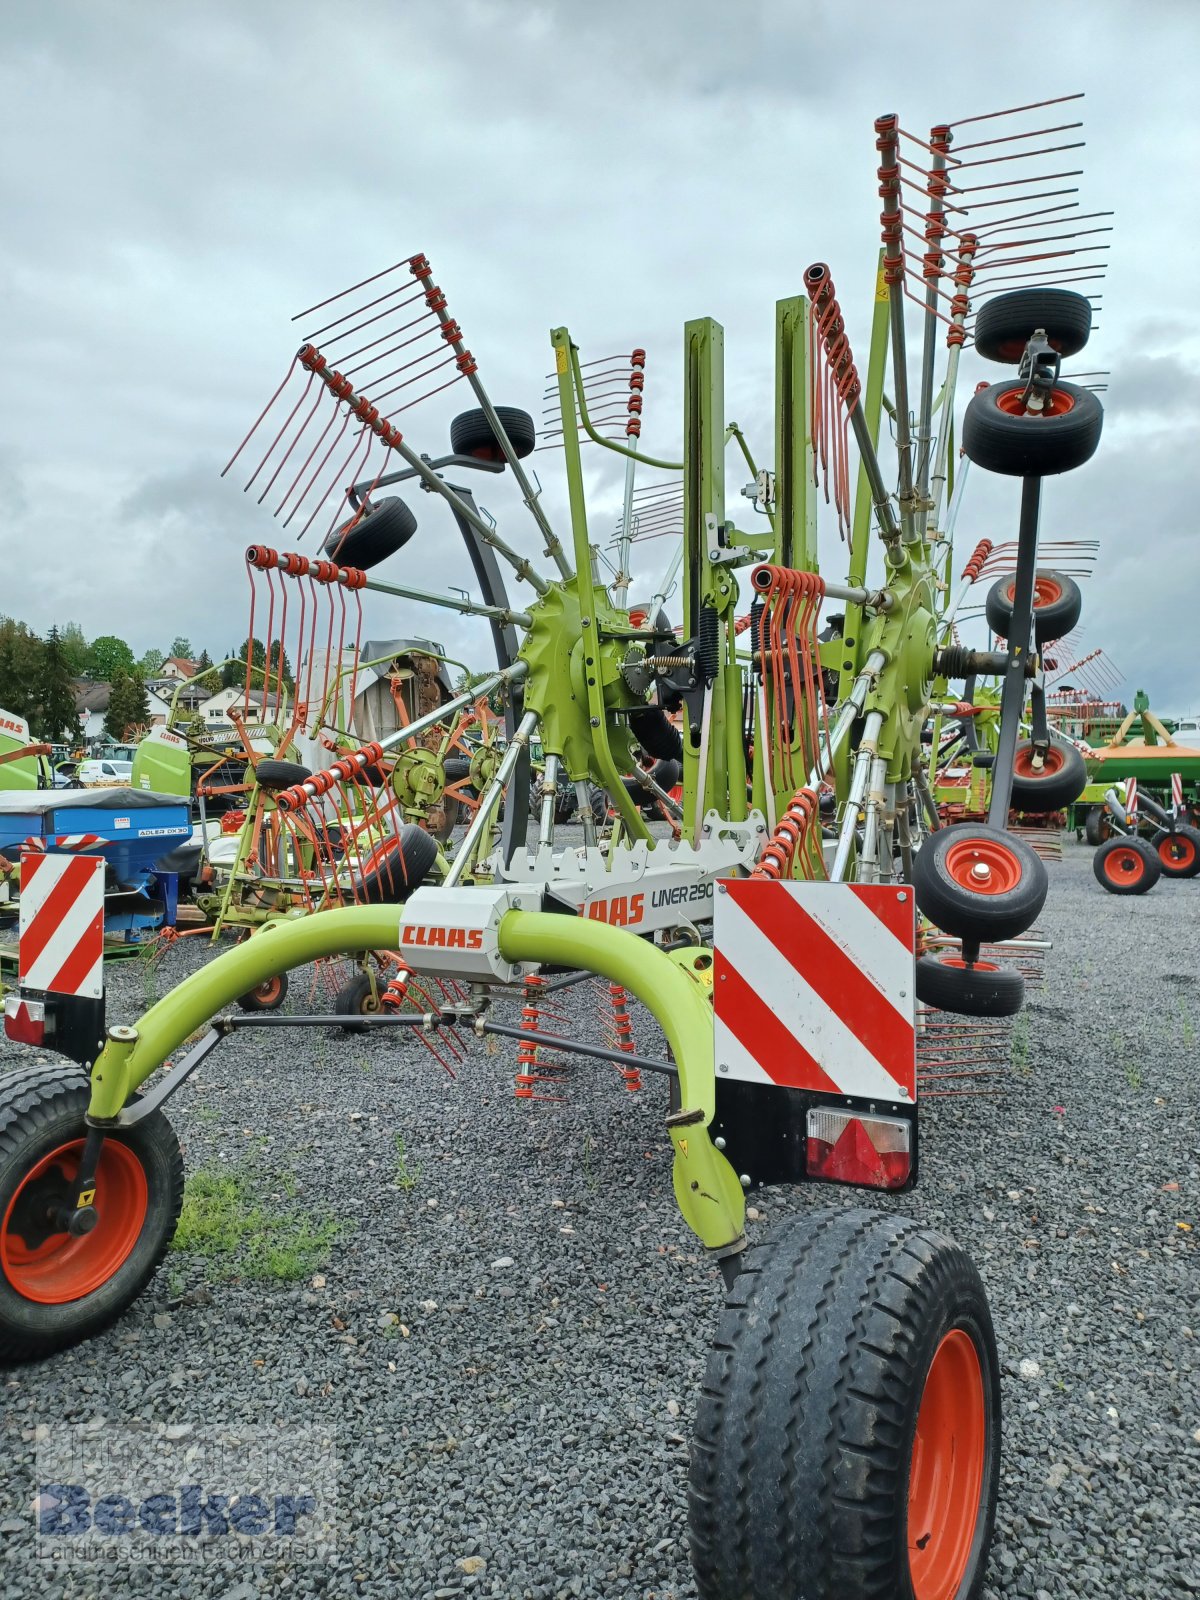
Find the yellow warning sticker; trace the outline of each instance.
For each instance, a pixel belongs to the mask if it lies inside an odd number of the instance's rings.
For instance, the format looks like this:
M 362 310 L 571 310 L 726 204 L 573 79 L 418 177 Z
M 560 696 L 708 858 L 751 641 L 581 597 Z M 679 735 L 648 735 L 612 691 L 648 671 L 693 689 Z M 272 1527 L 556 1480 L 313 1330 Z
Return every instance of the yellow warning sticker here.
M 877 277 L 875 297 L 876 301 L 885 301 L 889 299 L 889 289 L 887 284 L 883 267 L 880 266 Z
M 559 375 L 566 373 L 568 369 L 568 352 L 566 346 L 559 346 L 556 350 L 556 370 Z
M 686 1158 L 688 1154 L 688 1141 L 685 1137 L 678 1140 L 678 1147 L 682 1156 Z

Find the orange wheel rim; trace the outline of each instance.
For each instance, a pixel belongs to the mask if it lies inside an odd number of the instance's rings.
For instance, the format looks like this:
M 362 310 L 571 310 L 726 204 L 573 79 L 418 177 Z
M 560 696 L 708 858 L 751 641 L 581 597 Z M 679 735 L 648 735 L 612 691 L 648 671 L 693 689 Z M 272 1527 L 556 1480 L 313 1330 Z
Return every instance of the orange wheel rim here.
M 1064 415 L 1074 409 L 1075 401 L 1073 396 L 1066 391 L 1056 388 L 1052 389 L 1047 397 L 1045 406 L 1041 412 L 1028 412 L 1024 399 L 1024 385 L 1007 389 L 996 398 L 997 408 L 1008 415 L 1041 418 Z
M 1169 835 L 1159 843 L 1159 853 L 1163 861 L 1172 866 L 1191 866 L 1197 857 L 1195 847 L 1190 840 L 1178 835 Z
M 957 884 L 975 893 L 994 895 L 1010 892 L 1020 881 L 1022 874 L 1021 862 L 1013 851 L 1000 841 L 976 836 L 954 843 L 947 849 L 944 860 L 947 873 Z
M 981 960 L 971 963 L 957 957 L 946 957 L 941 959 L 940 965 L 947 967 L 984 972 L 994 973 L 1001 970 L 997 964 Z
M 1109 853 L 1104 860 L 1104 871 L 1109 880 L 1116 883 L 1137 882 L 1144 875 L 1145 864 L 1140 854 L 1131 848 L 1120 848 Z
M 1062 587 L 1060 583 L 1051 578 L 1038 575 L 1035 579 L 1033 604 L 1035 610 L 1046 607 L 1054 603 L 1062 597 Z M 1011 606 L 1015 601 L 1015 591 L 1016 585 L 1014 579 L 1005 592 L 1005 597 Z
M 258 984 L 253 991 L 254 995 L 262 1003 L 269 1006 L 279 999 L 282 986 L 282 979 L 279 975 Z
M 92 1232 L 76 1237 L 57 1227 L 57 1212 L 73 1205 L 83 1140 L 62 1145 L 42 1159 L 25 1177 L 8 1206 L 0 1232 L 0 1266 L 9 1285 L 26 1299 L 40 1304 L 62 1304 L 82 1299 L 113 1277 L 132 1252 L 141 1233 L 148 1209 L 148 1185 L 141 1161 L 129 1147 L 110 1138 L 102 1146 L 97 1172 L 95 1203 L 98 1219 Z
M 915 1600 L 955 1600 L 967 1571 L 981 1512 L 988 1429 L 982 1369 L 974 1343 L 964 1330 L 951 1330 L 940 1342 L 927 1376 L 918 1415 L 909 1476 L 907 1540 L 910 1576 Z
M 1033 767 L 1033 750 L 1028 747 L 1018 749 L 1014 761 L 1014 772 L 1017 776 L 1036 781 L 1060 772 L 1065 764 L 1066 756 L 1059 747 L 1051 745 L 1046 752 L 1042 768 L 1038 770 Z

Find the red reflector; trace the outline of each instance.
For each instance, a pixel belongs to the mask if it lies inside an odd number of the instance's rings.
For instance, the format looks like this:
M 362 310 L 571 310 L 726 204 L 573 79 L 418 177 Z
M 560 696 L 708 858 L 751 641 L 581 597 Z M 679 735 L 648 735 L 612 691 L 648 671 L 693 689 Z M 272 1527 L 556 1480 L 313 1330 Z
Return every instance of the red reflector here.
M 902 1118 L 864 1116 L 838 1111 L 814 1109 L 807 1113 L 806 1168 L 808 1177 L 881 1189 L 903 1188 L 911 1173 L 911 1125 Z
M 6 1037 L 16 1042 L 41 1046 L 45 1039 L 45 1002 L 24 1000 L 19 995 L 9 994 L 4 1000 L 4 1024 Z

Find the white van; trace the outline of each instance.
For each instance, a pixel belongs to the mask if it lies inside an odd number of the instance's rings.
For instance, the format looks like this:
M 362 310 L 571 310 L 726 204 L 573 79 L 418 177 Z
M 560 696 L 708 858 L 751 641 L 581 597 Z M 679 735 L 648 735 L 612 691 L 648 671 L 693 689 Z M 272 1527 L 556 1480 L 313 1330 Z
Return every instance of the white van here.
M 81 761 L 74 781 L 76 786 L 82 787 L 105 786 L 130 786 L 132 779 L 132 762 L 106 759 Z

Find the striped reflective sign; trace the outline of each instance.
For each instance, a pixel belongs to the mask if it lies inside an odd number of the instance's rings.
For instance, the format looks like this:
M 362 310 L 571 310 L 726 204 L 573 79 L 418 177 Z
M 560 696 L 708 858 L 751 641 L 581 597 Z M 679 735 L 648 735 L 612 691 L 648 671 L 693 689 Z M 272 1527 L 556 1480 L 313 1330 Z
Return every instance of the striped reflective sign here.
M 19 981 L 22 987 L 70 995 L 102 997 L 104 859 L 99 857 L 23 852 L 21 856 L 18 961 Z
M 724 881 L 716 898 L 714 929 L 714 997 L 717 1073 L 730 1078 L 819 1092 L 889 1100 L 915 1100 L 915 909 L 910 887 L 788 882 L 747 879 Z

